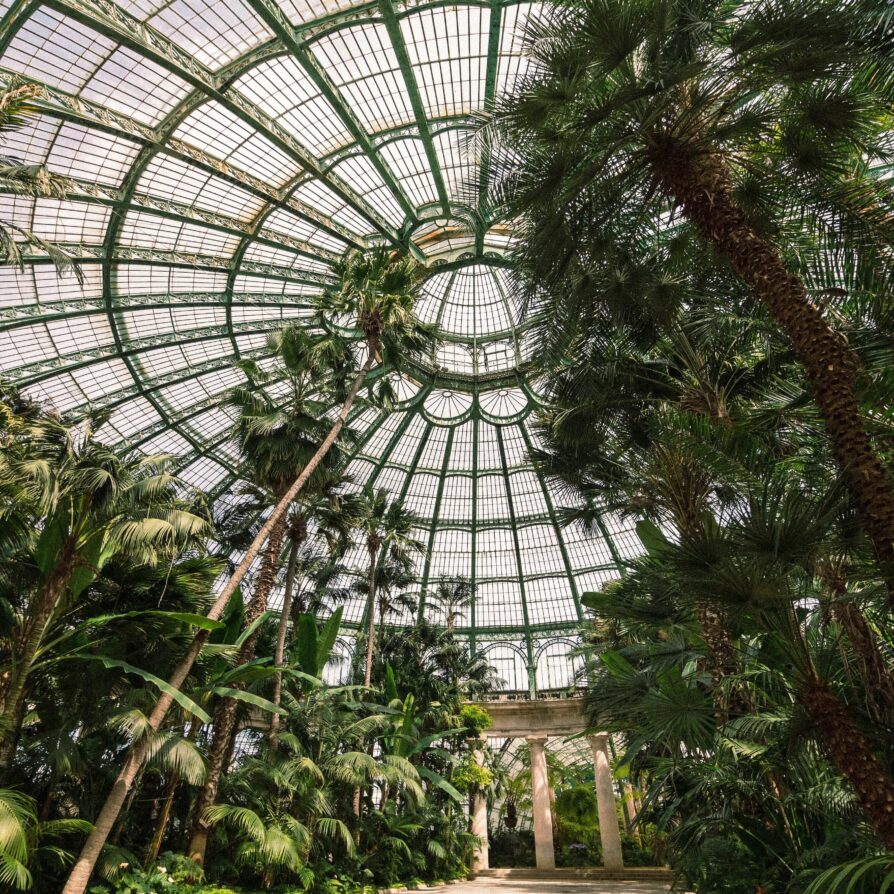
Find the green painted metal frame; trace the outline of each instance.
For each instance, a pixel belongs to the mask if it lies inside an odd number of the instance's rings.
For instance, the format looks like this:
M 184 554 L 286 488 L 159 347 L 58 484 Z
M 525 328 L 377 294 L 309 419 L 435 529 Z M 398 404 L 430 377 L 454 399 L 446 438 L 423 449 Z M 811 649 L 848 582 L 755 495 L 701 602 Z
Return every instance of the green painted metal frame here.
M 185 80 L 194 89 L 160 123 L 152 128 L 100 105 L 44 84 L 38 103 L 44 114 L 114 134 L 142 147 L 119 188 L 79 180 L 74 198 L 115 209 L 102 246 L 84 245 L 78 256 L 102 266 L 103 296 L 54 304 L 7 308 L 0 312 L 0 330 L 18 328 L 39 318 L 47 322 L 98 313 L 107 315 L 115 344 L 98 347 L 95 358 L 84 352 L 50 361 L 19 381 L 32 382 L 119 357 L 129 369 L 134 385 L 104 396 L 100 404 L 115 409 L 140 396 L 148 400 L 161 420 L 136 441 L 140 445 L 169 430 L 184 437 L 194 450 L 182 458 L 182 468 L 207 455 L 230 473 L 214 490 L 222 494 L 241 473 L 219 450 L 229 439 L 203 441 L 189 433 L 188 423 L 223 402 L 223 395 L 208 395 L 184 408 L 169 409 L 157 391 L 229 368 L 240 355 L 237 335 L 277 328 L 278 320 L 233 325 L 232 307 L 262 304 L 307 310 L 306 296 L 254 295 L 234 291 L 238 274 L 253 273 L 322 289 L 328 280 L 325 274 L 300 273 L 280 265 L 243 261 L 246 250 L 255 242 L 283 248 L 328 265 L 337 252 L 263 227 L 274 210 L 286 210 L 348 246 L 365 247 L 366 240 L 292 196 L 311 177 L 319 180 L 393 242 L 423 257 L 407 235 L 421 219 L 378 150 L 389 141 L 414 136 L 422 142 L 444 216 L 454 216 L 458 207 L 448 197 L 432 136 L 438 128 L 467 128 L 475 122 L 469 115 L 426 116 L 399 19 L 422 9 L 455 6 L 454 0 L 418 3 L 375 0 L 293 28 L 273 0 L 248 0 L 276 36 L 213 73 L 157 32 L 107 0 L 47 0 L 18 4 L 0 21 L 0 53 L 35 8 L 47 5 L 116 40 Z M 491 526 L 512 529 L 517 576 L 489 579 L 519 581 L 523 622 L 478 629 L 474 597 L 468 627 L 460 628 L 475 650 L 477 638 L 514 634 L 525 637 L 531 691 L 536 690 L 533 634 L 575 630 L 577 623 L 530 624 L 517 529 L 526 524 L 549 524 L 554 528 L 579 619 L 582 615 L 572 567 L 546 483 L 537 471 L 548 515 L 516 517 L 502 431 L 498 428 L 497 440 L 510 517 L 478 522 L 479 432 L 482 416 L 476 397 L 482 390 L 525 383 L 520 369 L 491 376 L 443 375 L 415 365 L 412 370 L 424 384 L 424 394 L 414 402 L 376 461 L 371 482 L 388 463 L 406 471 L 399 499 L 404 499 L 434 425 L 429 421 L 408 467 L 390 459 L 425 397 L 435 386 L 466 390 L 476 396 L 473 422 L 472 514 L 470 524 L 438 524 L 444 484 L 452 453 L 455 426 L 449 427 L 421 582 L 420 614 L 431 568 L 431 550 L 437 530 L 445 526 L 471 531 L 471 578 L 477 584 L 477 531 Z M 368 134 L 307 49 L 319 35 L 364 21 L 385 24 L 398 61 L 416 121 Z M 295 56 L 348 128 L 354 141 L 318 160 L 313 157 L 261 110 L 229 88 L 236 80 L 260 62 L 287 53 Z M 172 136 L 179 124 L 210 98 L 218 102 L 284 151 L 300 168 L 291 182 L 278 189 Z M 257 196 L 264 204 L 252 220 L 243 220 L 139 193 L 136 185 L 150 161 L 165 152 Z M 129 211 L 139 211 L 236 235 L 241 243 L 231 258 L 121 246 L 120 225 Z M 116 269 L 127 262 L 226 271 L 225 291 L 172 294 L 170 303 L 155 296 L 118 295 Z M 227 325 L 178 332 L 171 338 L 131 339 L 118 329 L 120 315 L 136 308 L 167 309 L 176 302 L 188 306 L 227 307 Z M 368 157 L 406 215 L 404 226 L 395 229 L 331 169 L 353 153 Z M 147 375 L 139 363 L 140 354 L 158 347 L 230 337 L 233 353 L 158 376 Z M 428 262 L 433 272 L 457 270 L 474 262 L 508 266 L 508 259 L 486 253 L 488 158 L 480 159 L 475 251 L 466 256 Z M 459 0 L 490 9 L 484 99 L 488 106 L 495 96 L 503 8 L 511 3 L 498 0 Z M 349 453 L 346 462 L 358 458 L 389 415 L 381 412 Z M 600 519 L 601 532 L 618 567 L 624 565 L 607 529 Z M 20 75 L 0 69 L 0 84 L 21 83 Z M 520 328 L 486 339 L 514 338 L 517 364 Z M 518 422 L 529 450 L 532 444 L 523 422 Z M 46 258 L 32 257 L 28 263 L 46 263 Z M 263 360 L 264 349 L 249 354 Z M 576 569 L 580 573 L 609 566 Z M 528 577 L 556 577 L 553 572 Z M 459 335 L 446 340 L 465 342 Z

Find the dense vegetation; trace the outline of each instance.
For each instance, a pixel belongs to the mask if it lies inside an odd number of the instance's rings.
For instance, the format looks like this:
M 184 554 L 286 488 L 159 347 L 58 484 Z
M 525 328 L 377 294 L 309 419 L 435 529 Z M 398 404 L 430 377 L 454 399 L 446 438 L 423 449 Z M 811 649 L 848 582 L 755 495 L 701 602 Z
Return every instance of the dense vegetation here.
M 202 498 L 176 482 L 167 457 L 120 457 L 101 445 L 89 424 L 75 427 L 10 393 L 0 403 L 3 416 L 3 637 L 12 657 L 4 675 L 2 881 L 11 887 L 58 891 L 79 842 L 102 806 L 131 742 L 146 740 L 147 757 L 102 853 L 93 892 L 189 891 L 212 879 L 216 885 L 285 886 L 290 890 L 339 891 L 465 874 L 472 840 L 466 829 L 467 768 L 480 717 L 463 718 L 462 702 L 491 688 L 494 673 L 449 631 L 417 626 L 407 636 L 379 626 L 368 666 L 362 636 L 345 685 L 324 685 L 341 621 L 340 609 L 321 624 L 312 611 L 345 593 L 334 586 L 348 533 L 357 526 L 386 545 L 373 613 L 387 622 L 395 567 L 406 561 L 400 533 L 409 520 L 394 509 L 371 521 L 364 507 L 379 500 L 379 494 L 338 495 L 326 474 L 289 511 L 289 546 L 263 559 L 246 592 L 235 591 L 217 623 L 205 618 L 228 555 L 249 537 L 266 492 L 254 486 L 238 510 L 216 525 Z M 163 681 L 199 627 L 209 638 L 179 692 Z M 292 612 L 281 616 L 266 609 L 271 580 L 286 575 Z M 157 732 L 146 721 L 159 688 L 172 694 L 174 706 Z M 463 580 L 441 579 L 432 597 L 453 606 L 469 588 Z M 201 855 L 195 852 L 196 828 L 205 834 Z M 231 710 L 232 720 L 221 725 L 222 711 Z M 299 414 L 281 414 L 289 426 Z M 243 405 L 239 425 L 250 416 Z
M 499 110 L 487 144 L 498 159 L 498 191 L 523 233 L 518 270 L 536 326 L 551 406 L 542 418 L 544 468 L 567 489 L 570 523 L 591 526 L 605 507 L 637 519 L 645 556 L 629 563 L 623 578 L 584 599 L 596 618 L 587 633 L 591 720 L 626 737 L 625 764 L 646 790 L 643 816 L 668 835 L 673 857 L 699 891 L 779 894 L 806 890 L 879 890 L 894 860 L 894 702 L 892 405 L 894 196 L 880 166 L 890 158 L 894 65 L 890 10 L 878 3 L 585 0 L 548 13 L 530 32 L 531 74 Z M 841 871 L 816 879 L 820 870 L 841 864 Z
M 533 366 L 544 396 L 539 464 L 567 495 L 564 522 L 596 531 L 600 512 L 614 511 L 636 519 L 643 550 L 610 586 L 583 599 L 593 616 L 583 630 L 589 718 L 625 743 L 617 775 L 634 781 L 643 803 L 626 845 L 634 861 L 644 837 L 702 894 L 792 894 L 881 889 L 894 865 L 894 509 L 892 398 L 894 359 L 894 196 L 883 166 L 891 160 L 894 48 L 891 11 L 878 0 L 731 0 L 584 0 L 550 10 L 528 35 L 532 69 L 482 132 L 498 209 L 518 227 L 517 274 L 539 350 Z M 229 395 L 249 488 L 216 504 L 176 480 L 176 457 L 135 455 L 103 445 L 103 414 L 71 421 L 4 389 L 0 409 L 0 886 L 64 892 L 226 891 L 226 886 L 333 892 L 465 874 L 472 845 L 465 807 L 470 791 L 488 786 L 505 812 L 494 853 L 521 854 L 514 824 L 525 778 L 475 766 L 471 755 L 484 721 L 461 704 L 493 686 L 492 672 L 454 633 L 456 614 L 471 597 L 467 580 L 442 579 L 427 599 L 440 604 L 448 624 L 393 632 L 418 544 L 411 515 L 383 491 L 352 492 L 340 472 L 357 407 L 390 402 L 387 372 L 435 337 L 412 314 L 417 264 L 382 248 L 339 263 L 339 287 L 321 295 L 313 324 L 274 335 L 275 371 L 244 363 L 247 385 Z M 366 551 L 365 611 L 346 685 L 324 684 L 341 618 L 323 611 L 344 596 L 341 560 L 352 538 Z M 568 863 L 597 857 L 589 778 L 563 766 L 556 783 L 559 850 Z M 0 180 L 32 195 L 64 196 L 66 180 L 0 158 Z M 1 258 L 18 264 L 23 245 L 40 248 L 65 272 L 71 259 L 22 229 L 0 223 Z M 2 95 L 0 130 L 29 114 L 27 86 Z M 271 613 L 271 596 L 283 589 L 284 608 Z

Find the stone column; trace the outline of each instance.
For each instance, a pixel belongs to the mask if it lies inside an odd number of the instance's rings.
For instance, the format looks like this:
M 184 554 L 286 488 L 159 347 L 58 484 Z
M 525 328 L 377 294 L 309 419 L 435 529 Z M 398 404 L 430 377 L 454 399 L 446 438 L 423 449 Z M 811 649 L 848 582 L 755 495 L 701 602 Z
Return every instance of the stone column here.
M 530 750 L 532 783 L 533 817 L 536 863 L 537 869 L 555 869 L 555 864 L 550 795 L 546 757 L 544 748 L 548 736 L 528 736 L 526 740 Z
M 472 866 L 473 872 L 477 872 L 489 869 L 488 816 L 487 799 L 483 793 L 476 791 L 473 797 L 471 825 L 471 833 L 480 839 L 482 843 L 475 847 Z M 483 755 L 481 750 L 474 750 L 473 755 L 473 760 L 480 767 L 483 763 Z
M 611 766 L 608 748 L 608 734 L 599 733 L 588 737 L 593 757 L 600 833 L 603 855 L 603 864 L 606 869 L 619 870 L 623 868 L 623 861 L 614 787 L 611 771 Z

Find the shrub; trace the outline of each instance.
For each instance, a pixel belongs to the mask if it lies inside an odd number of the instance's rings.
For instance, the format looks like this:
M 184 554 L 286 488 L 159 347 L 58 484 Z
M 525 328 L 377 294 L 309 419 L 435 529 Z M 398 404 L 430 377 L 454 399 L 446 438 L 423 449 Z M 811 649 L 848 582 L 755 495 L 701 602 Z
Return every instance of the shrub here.
M 465 705 L 461 708 L 460 715 L 462 726 L 468 729 L 470 737 L 476 738 L 480 738 L 482 733 L 491 727 L 493 722 L 491 717 L 487 711 L 475 705 Z

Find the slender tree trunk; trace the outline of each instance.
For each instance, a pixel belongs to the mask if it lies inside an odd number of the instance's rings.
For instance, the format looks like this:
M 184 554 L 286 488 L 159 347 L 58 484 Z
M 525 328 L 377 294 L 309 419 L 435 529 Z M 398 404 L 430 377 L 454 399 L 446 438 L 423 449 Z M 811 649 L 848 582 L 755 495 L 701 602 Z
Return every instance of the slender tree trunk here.
M 872 443 L 861 414 L 856 385 L 862 363 L 845 338 L 825 320 L 819 308 L 809 298 L 802 280 L 788 269 L 777 246 L 755 229 L 733 199 L 730 176 L 724 160 L 719 155 L 686 153 L 663 147 L 652 152 L 651 163 L 665 191 L 676 199 L 701 236 L 725 257 L 787 336 L 811 384 L 817 406 L 824 421 L 832 453 L 844 471 L 874 551 L 887 582 L 889 600 L 894 603 L 894 485 Z
M 364 677 L 364 686 L 369 687 L 371 683 L 372 668 L 374 655 L 376 592 L 376 577 L 378 544 L 374 547 L 369 549 L 370 563 L 368 586 L 369 590 L 367 607 L 368 617 L 368 632 Z
M 828 684 L 814 675 L 804 682 L 801 688 L 802 702 L 817 728 L 822 743 L 836 769 L 852 787 L 864 815 L 888 850 L 894 850 L 894 782 L 874 753 L 867 739 L 854 723 L 848 710 Z
M 290 544 L 283 600 L 279 622 L 274 660 L 274 666 L 281 667 L 284 659 L 286 642 L 292 598 L 296 560 L 300 541 L 293 535 L 290 539 Z M 280 719 L 279 713 L 272 713 L 268 738 L 270 746 L 275 748 L 277 744 Z M 273 682 L 273 691 L 271 700 L 276 707 L 280 706 L 282 694 L 282 673 L 276 670 Z
M 374 652 L 376 596 L 376 576 L 378 543 L 372 544 L 368 542 L 368 550 L 370 562 L 368 580 L 368 597 L 366 610 L 368 615 L 367 643 L 364 672 L 364 687 L 370 687 Z M 353 794 L 353 810 L 358 822 L 355 832 L 355 845 L 359 845 L 359 838 L 360 834 L 359 821 L 361 805 L 361 787 L 356 787 Z M 359 744 L 362 751 L 363 742 Z
M 154 834 L 147 851 L 145 866 L 148 872 L 156 861 L 163 842 L 178 787 L 181 780 L 178 774 L 172 769 L 169 773 Z M 189 726 L 189 730 L 186 737 L 189 742 L 197 742 L 202 727 L 201 723 L 194 721 Z
M 75 566 L 76 542 L 74 538 L 68 537 L 63 543 L 55 564 L 38 590 L 14 650 L 13 665 L 0 690 L 0 768 L 5 768 L 12 762 L 24 715 L 24 707 L 27 694 L 26 684 L 47 629 L 58 604 L 67 587 Z
M 357 396 L 375 360 L 374 351 L 370 350 L 363 367 L 354 380 L 340 412 L 329 433 L 314 456 L 270 515 L 254 539 L 243 559 L 207 614 L 208 619 L 217 620 L 222 613 L 275 526 L 337 440 Z M 148 739 L 145 737 L 131 747 L 110 793 L 100 812 L 63 889 L 61 894 L 84 894 L 94 867 L 136 774 L 148 751 Z M 208 631 L 200 630 L 167 682 L 172 688 L 179 689 L 184 683 L 209 636 Z M 173 700 L 169 694 L 162 693 L 149 717 L 148 726 L 152 733 L 159 729 Z
M 212 742 L 208 758 L 208 766 L 205 780 L 195 805 L 193 823 L 188 853 L 191 859 L 201 866 L 204 862 L 210 828 L 205 816 L 207 810 L 215 804 L 221 777 L 226 768 L 226 761 L 235 732 L 239 702 L 232 698 L 222 698 L 214 712 Z M 280 554 L 285 535 L 286 519 L 283 514 L 271 532 L 252 598 L 249 603 L 245 615 L 245 626 L 249 627 L 266 611 L 270 594 L 273 588 Z M 258 635 L 257 630 L 242 646 L 236 659 L 236 667 L 240 666 L 253 659 Z M 242 683 L 235 683 L 232 688 L 244 688 Z
M 144 864 L 148 872 L 154 864 L 160 851 L 172 809 L 180 779 L 176 772 L 170 771 L 168 775 L 161 806 L 154 833 L 148 848 Z

